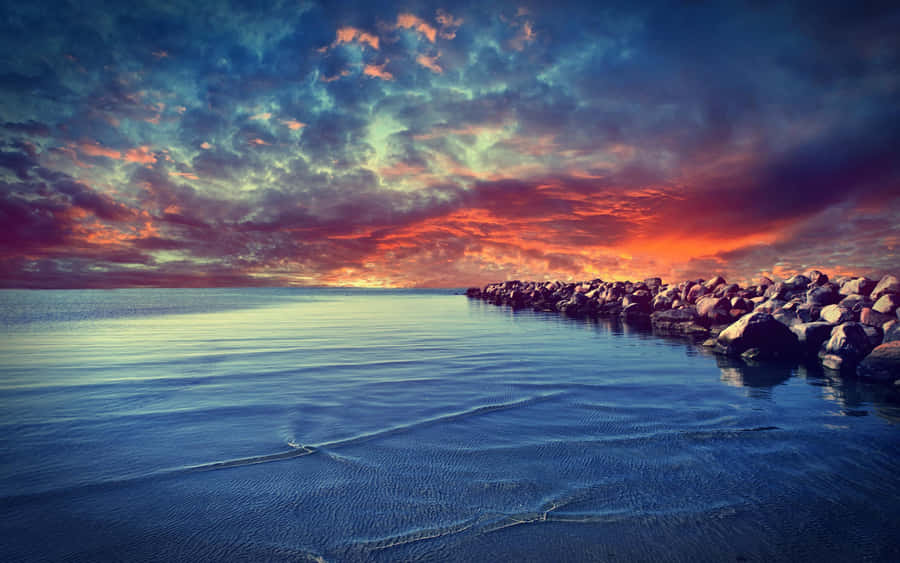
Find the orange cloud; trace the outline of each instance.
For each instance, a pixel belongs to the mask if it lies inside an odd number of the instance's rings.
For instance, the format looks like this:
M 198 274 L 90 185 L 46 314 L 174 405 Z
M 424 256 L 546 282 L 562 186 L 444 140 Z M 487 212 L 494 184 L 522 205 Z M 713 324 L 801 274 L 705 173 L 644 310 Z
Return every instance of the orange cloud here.
M 78 145 L 78 150 L 82 153 L 89 156 L 100 156 L 108 158 L 117 159 L 121 159 L 121 152 L 116 150 L 105 147 L 93 141 L 81 141 Z
M 268 112 L 263 112 L 265 113 L 261 113 L 253 115 L 248 119 L 253 120 L 261 120 L 265 121 L 270 119 L 272 117 L 272 113 Z
M 163 50 L 158 50 L 153 52 L 152 51 L 152 55 L 158 59 L 167 58 L 169 57 L 169 53 L 167 51 Z
M 125 161 L 145 164 L 151 164 L 156 162 L 157 158 L 154 154 L 150 153 L 149 146 L 142 146 L 134 149 L 130 149 L 125 153 L 124 158 Z
M 298 130 L 306 126 L 306 124 L 293 119 L 287 119 L 280 122 L 285 125 L 292 130 Z
M 518 51 L 524 50 L 526 43 L 529 43 L 535 40 L 536 34 L 533 28 L 533 25 L 531 21 L 526 20 L 522 24 L 516 36 L 510 40 L 509 45 L 514 49 Z
M 271 144 L 267 142 L 262 139 L 258 138 L 255 138 L 248 141 L 249 144 L 262 145 L 269 145 Z
M 212 146 L 211 144 L 207 142 L 203 142 L 201 145 L 201 148 L 205 150 L 208 150 L 212 148 Z
M 439 53 L 433 57 L 429 57 L 423 54 L 418 55 L 416 59 L 417 63 L 422 66 L 431 70 L 434 72 L 439 74 L 443 72 L 443 68 L 435 61 L 440 57 L 440 53 Z
M 364 66 L 363 74 L 365 75 L 378 78 L 384 80 L 394 80 L 393 74 L 383 69 L 388 64 L 389 60 L 386 60 L 382 65 L 368 64 Z
M 185 178 L 193 180 L 199 180 L 199 178 L 196 174 L 188 172 L 182 172 L 170 171 L 169 174 L 171 176 L 176 176 Z
M 335 46 L 340 44 L 356 42 L 362 45 L 366 44 L 375 50 L 379 50 L 379 38 L 375 35 L 351 26 L 345 26 L 337 30 L 336 34 L 336 38 L 332 45 Z
M 344 69 L 339 73 L 332 76 L 320 76 L 320 80 L 327 83 L 335 81 L 340 79 L 340 78 L 348 76 L 350 74 L 350 70 Z
M 413 29 L 422 34 L 432 43 L 436 42 L 437 29 L 420 18 L 412 14 L 406 13 L 400 13 L 397 18 L 396 29 Z

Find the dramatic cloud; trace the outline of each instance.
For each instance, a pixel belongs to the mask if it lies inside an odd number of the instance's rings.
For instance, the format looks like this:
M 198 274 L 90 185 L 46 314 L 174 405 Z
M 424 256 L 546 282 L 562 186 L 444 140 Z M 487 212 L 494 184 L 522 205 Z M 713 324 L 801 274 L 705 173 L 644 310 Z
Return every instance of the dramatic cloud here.
M 90 1 L 10 5 L 0 25 L 0 45 L 8 55 L 0 67 L 0 225 L 0 287 L 72 287 L 326 284 L 392 286 L 466 286 L 507 278 L 630 279 L 655 275 L 678 279 L 718 272 L 738 280 L 816 267 L 832 273 L 879 275 L 900 265 L 900 53 L 900 10 L 895 3 L 789 2 L 435 3 L 273 2 L 262 11 L 240 3 L 103 4 Z

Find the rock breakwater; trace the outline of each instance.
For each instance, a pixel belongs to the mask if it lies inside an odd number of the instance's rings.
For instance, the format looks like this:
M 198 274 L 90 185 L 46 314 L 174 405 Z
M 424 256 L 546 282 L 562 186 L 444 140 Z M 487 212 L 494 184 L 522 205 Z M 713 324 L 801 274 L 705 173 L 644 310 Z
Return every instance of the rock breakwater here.
M 528 308 L 538 311 L 556 312 L 575 317 L 618 317 L 627 322 L 649 324 L 658 333 L 683 335 L 705 340 L 703 344 L 722 354 L 741 357 L 747 361 L 797 360 L 818 361 L 826 368 L 862 378 L 900 385 L 900 356 L 897 352 L 900 340 L 900 279 L 889 274 L 876 281 L 864 277 L 831 279 L 823 271 L 811 270 L 777 282 L 763 276 L 754 284 L 729 283 L 721 276 L 666 285 L 659 276 L 639 281 L 605 281 L 598 279 L 576 283 L 553 281 L 506 281 L 466 290 L 467 297 L 519 309 Z

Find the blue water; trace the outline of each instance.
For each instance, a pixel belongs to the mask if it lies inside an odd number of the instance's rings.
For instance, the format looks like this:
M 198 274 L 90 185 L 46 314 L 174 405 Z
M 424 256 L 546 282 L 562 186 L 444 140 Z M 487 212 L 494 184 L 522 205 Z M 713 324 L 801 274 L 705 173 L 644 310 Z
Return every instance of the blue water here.
M 444 291 L 232 289 L 220 290 L 0 291 L 0 561 L 356 561 L 411 560 L 470 561 L 900 561 L 900 399 L 893 389 L 833 378 L 807 366 L 749 366 L 718 358 L 683 340 L 661 338 L 633 327 L 495 307 Z

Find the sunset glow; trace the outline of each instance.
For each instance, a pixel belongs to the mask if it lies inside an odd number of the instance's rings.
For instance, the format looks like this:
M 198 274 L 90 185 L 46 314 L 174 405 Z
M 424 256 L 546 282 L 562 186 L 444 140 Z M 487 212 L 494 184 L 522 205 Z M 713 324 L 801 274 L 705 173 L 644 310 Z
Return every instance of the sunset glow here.
M 3 24 L 0 145 L 0 287 L 74 287 L 272 285 L 422 286 L 459 287 L 506 279 L 633 279 L 656 275 L 678 280 L 717 272 L 736 280 L 813 268 L 875 277 L 897 269 L 900 234 L 900 128 L 900 18 L 896 9 L 850 10 L 846 3 L 621 5 L 522 3 L 274 3 L 266 13 L 242 7 L 93 5 L 88 3 L 48 10 L 16 3 Z

